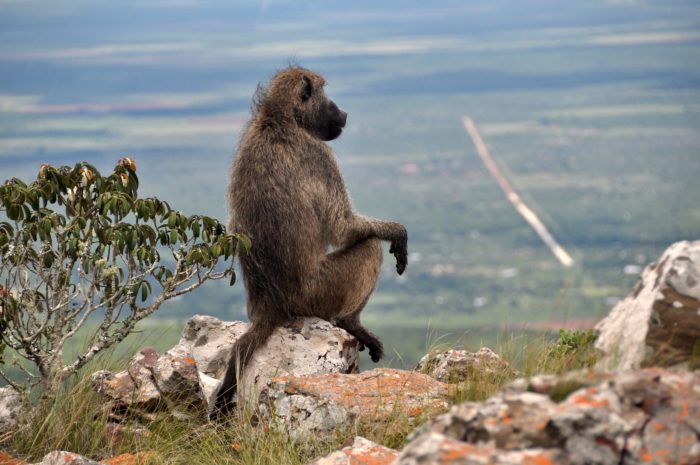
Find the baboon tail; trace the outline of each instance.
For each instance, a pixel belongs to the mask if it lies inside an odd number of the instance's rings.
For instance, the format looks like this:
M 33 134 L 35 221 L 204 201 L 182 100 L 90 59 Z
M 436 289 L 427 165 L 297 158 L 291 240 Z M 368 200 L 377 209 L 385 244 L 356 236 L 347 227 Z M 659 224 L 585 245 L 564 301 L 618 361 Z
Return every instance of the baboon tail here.
M 214 419 L 223 414 L 227 414 L 233 409 L 233 396 L 237 390 L 238 375 L 243 372 L 243 370 L 256 350 L 265 343 L 278 324 L 270 321 L 262 321 L 253 323 L 251 327 L 236 341 L 232 348 L 227 369 L 223 379 L 222 384 L 217 394 L 214 407 L 211 411 L 210 417 Z

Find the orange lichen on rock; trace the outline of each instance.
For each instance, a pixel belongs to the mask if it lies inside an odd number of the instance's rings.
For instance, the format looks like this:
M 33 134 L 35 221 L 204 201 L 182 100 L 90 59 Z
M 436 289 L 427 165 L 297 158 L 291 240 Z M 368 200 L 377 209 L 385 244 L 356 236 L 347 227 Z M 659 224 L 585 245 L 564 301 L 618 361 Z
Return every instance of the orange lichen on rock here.
M 126 453 L 116 456 L 101 461 L 101 463 L 108 465 L 141 465 L 147 462 L 147 460 L 154 456 L 154 452 L 139 452 L 135 454 Z
M 555 465 L 551 458 L 547 454 L 541 453 L 537 453 L 531 454 L 525 453 L 523 463 L 523 465 Z
M 513 423 L 513 419 L 510 417 L 506 411 L 503 411 L 501 415 L 501 420 L 502 424 L 507 425 L 509 425 Z
M 690 416 L 690 405 L 688 401 L 681 400 L 680 402 L 679 400 L 679 406 L 678 421 L 682 421 L 686 419 Z
M 448 385 L 420 373 L 402 370 L 383 368 L 379 368 L 358 374 L 342 374 L 336 373 L 312 375 L 291 375 L 274 378 L 273 383 L 283 388 L 285 395 L 301 395 L 330 401 L 358 415 L 376 420 L 386 419 L 397 412 L 405 414 L 410 417 L 415 417 L 431 411 L 438 412 L 447 409 Z
M 449 437 L 445 437 L 439 446 L 440 451 L 438 463 L 450 463 L 468 456 L 473 457 L 477 457 L 485 459 L 489 459 L 497 452 L 496 449 L 490 446 L 476 445 L 457 441 Z
M 0 465 L 27 465 L 27 462 L 22 460 L 17 459 L 11 456 L 11 455 L 4 451 L 0 451 Z
M 394 461 L 398 455 L 397 451 L 383 446 L 358 436 L 351 446 L 346 447 L 327 456 L 316 460 L 309 465 L 388 465 Z
M 578 394 L 574 396 L 570 397 L 570 401 L 578 405 L 586 406 L 595 408 L 604 407 L 608 407 L 609 403 L 607 399 L 598 399 L 591 397 L 589 393 L 584 394 Z
M 660 422 L 656 422 L 653 426 L 656 432 L 661 432 L 665 430 L 666 429 L 666 425 Z
M 397 452 L 379 445 L 377 445 L 366 450 L 355 451 L 347 450 L 343 451 L 348 458 L 348 465 L 388 465 L 395 459 L 398 454 Z

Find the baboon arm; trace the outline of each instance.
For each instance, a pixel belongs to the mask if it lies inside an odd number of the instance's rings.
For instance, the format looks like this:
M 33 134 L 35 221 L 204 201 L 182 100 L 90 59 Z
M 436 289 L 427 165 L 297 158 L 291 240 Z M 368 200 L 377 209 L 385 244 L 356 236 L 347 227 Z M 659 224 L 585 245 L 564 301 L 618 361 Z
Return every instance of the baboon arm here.
M 369 237 L 373 237 L 387 241 L 394 241 L 406 236 L 406 230 L 404 226 L 399 223 L 372 218 L 357 214 L 351 214 L 339 221 L 340 226 L 337 231 L 339 234 L 336 245 L 342 248 L 348 247 L 360 241 Z
M 395 222 L 376 219 L 356 214 L 351 214 L 345 224 L 344 233 L 339 245 L 344 248 L 352 245 L 363 239 L 370 237 L 374 237 L 383 240 L 391 242 L 390 251 L 395 257 L 397 261 L 396 269 L 399 274 L 402 274 L 406 267 L 407 263 L 407 230 L 402 224 Z

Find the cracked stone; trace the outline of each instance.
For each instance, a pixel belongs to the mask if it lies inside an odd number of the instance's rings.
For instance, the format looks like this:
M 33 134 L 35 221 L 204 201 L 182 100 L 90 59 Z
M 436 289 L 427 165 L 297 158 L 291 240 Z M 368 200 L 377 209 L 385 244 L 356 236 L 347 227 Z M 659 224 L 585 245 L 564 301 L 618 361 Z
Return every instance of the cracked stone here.
M 595 326 L 599 334 L 595 344 L 604 354 L 598 365 L 601 370 L 623 370 L 649 366 L 668 366 L 687 365 L 699 348 L 700 334 L 700 251 L 700 241 L 674 243 L 667 249 L 658 262 L 647 266 L 633 292 L 615 306 L 607 317 Z
M 389 420 L 394 415 L 404 415 L 407 421 L 413 421 L 447 409 L 448 385 L 421 373 L 385 368 L 379 368 L 358 374 L 339 374 L 289 375 L 272 379 L 260 397 L 260 409 L 284 425 L 296 439 L 305 438 L 313 434 L 327 434 L 360 420 L 373 422 Z
M 509 363 L 489 348 L 485 347 L 476 352 L 455 349 L 439 352 L 432 352 L 423 357 L 417 365 L 416 370 L 429 375 L 440 381 L 447 383 L 455 383 L 464 382 L 475 375 L 482 376 L 495 376 L 501 378 L 510 378 L 517 375 L 517 371 L 513 369 Z
M 545 375 L 533 383 L 544 393 L 528 392 L 532 380 L 517 380 L 484 402 L 468 402 L 451 408 L 449 412 L 437 417 L 421 427 L 411 436 L 409 444 L 401 453 L 396 464 L 499 463 L 509 454 L 529 450 L 546 451 L 539 459 L 573 465 L 607 465 L 652 463 L 662 465 L 700 463 L 700 372 L 654 368 L 618 373 L 577 372 L 560 377 Z M 575 387 L 558 402 L 551 400 L 552 387 L 562 384 Z M 515 463 L 535 463 L 513 455 Z M 449 451 L 450 460 L 441 458 L 440 451 Z M 482 456 L 483 462 L 472 462 Z M 477 451 L 468 447 L 481 447 Z M 458 454 L 472 454 L 467 457 Z

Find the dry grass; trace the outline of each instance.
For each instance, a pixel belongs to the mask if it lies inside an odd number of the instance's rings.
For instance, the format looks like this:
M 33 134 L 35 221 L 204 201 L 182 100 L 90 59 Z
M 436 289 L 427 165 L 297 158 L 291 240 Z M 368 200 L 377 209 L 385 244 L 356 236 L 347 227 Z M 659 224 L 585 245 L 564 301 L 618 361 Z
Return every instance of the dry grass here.
M 250 465 L 263 465 L 272 463 L 302 465 L 351 443 L 354 436 L 358 434 L 388 447 L 400 448 L 406 443 L 406 436 L 430 416 L 411 421 L 399 409 L 386 421 L 380 423 L 358 422 L 354 426 L 336 430 L 330 437 L 315 436 L 303 442 L 295 442 L 282 426 L 271 421 L 263 421 L 248 413 L 242 413 L 221 424 L 211 424 L 204 418 L 178 418 L 164 414 L 145 426 L 146 433 L 136 434 L 125 432 L 117 439 L 109 433 L 106 421 L 108 415 L 101 406 L 100 398 L 91 388 L 89 374 L 97 368 L 93 367 L 83 372 L 83 377 L 73 380 L 65 388 L 50 411 L 42 413 L 33 419 L 25 418 L 25 425 L 4 447 L 15 456 L 31 462 L 38 462 L 48 452 L 56 450 L 69 450 L 99 461 L 126 452 L 150 452 L 144 463 L 161 465 L 203 463 Z M 553 342 L 545 338 L 521 345 L 511 341 L 499 345 L 496 350 L 525 376 L 541 373 L 560 373 L 590 366 L 596 360 L 589 335 L 579 332 L 562 332 L 558 341 Z M 454 391 L 453 402 L 476 401 L 487 398 L 514 377 L 511 371 L 505 369 L 486 372 L 473 371 Z M 126 420 L 124 426 L 135 428 L 140 426 L 136 418 Z

